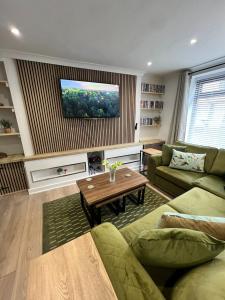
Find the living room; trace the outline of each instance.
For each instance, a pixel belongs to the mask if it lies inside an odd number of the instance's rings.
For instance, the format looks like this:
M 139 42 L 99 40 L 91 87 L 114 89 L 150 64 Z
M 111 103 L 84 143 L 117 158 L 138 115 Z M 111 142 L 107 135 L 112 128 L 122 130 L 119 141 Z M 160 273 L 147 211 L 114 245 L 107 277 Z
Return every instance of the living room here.
M 225 299 L 225 69 L 224 18 L 225 2 L 221 0 L 177 1 L 117 1 L 90 0 L 61 2 L 57 0 L 39 1 L 26 1 L 2 0 L 0 4 L 0 243 L 0 300 L 46 299 L 169 299 L 173 300 L 188 299 Z

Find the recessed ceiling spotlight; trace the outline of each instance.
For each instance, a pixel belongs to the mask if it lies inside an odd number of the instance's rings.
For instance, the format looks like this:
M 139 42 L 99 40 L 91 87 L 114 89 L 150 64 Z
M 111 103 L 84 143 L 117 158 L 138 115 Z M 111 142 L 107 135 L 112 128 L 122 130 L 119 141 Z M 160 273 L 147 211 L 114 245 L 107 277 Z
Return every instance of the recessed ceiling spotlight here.
M 190 44 L 193 45 L 197 43 L 197 40 L 198 39 L 194 38 L 190 40 Z
M 149 66 L 153 65 L 152 64 L 152 62 L 150 61 L 146 64 Z
M 17 37 L 20 37 L 21 35 L 21 34 L 18 28 L 14 27 L 11 27 L 10 29 L 11 33 Z

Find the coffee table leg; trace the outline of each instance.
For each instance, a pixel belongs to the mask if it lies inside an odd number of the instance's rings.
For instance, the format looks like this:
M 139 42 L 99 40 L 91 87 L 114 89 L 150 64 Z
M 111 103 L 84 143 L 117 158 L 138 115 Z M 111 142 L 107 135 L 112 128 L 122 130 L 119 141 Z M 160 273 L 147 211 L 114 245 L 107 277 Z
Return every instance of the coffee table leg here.
M 84 208 L 84 198 L 82 193 L 80 191 L 80 200 L 82 208 Z
M 101 224 L 101 207 L 99 207 L 95 210 L 97 210 L 97 223 L 100 224 Z
M 126 196 L 124 196 L 122 200 L 122 210 L 121 208 L 122 212 L 125 212 L 126 202 Z
M 91 227 L 94 227 L 95 220 L 94 215 L 94 207 L 93 206 L 89 206 L 88 209 L 90 216 L 90 221 L 89 222 Z
M 144 202 L 145 190 L 145 186 L 141 191 L 141 195 L 140 202 L 142 205 Z

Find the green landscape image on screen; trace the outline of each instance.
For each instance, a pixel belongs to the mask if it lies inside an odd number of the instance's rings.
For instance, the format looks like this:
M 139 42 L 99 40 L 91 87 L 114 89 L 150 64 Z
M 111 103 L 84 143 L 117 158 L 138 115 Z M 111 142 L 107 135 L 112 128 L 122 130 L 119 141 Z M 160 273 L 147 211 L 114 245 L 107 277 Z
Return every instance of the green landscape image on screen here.
M 61 84 L 62 98 L 63 113 L 65 117 L 90 118 L 102 118 L 119 117 L 120 109 L 119 90 L 119 86 L 117 85 L 78 81 L 60 79 Z

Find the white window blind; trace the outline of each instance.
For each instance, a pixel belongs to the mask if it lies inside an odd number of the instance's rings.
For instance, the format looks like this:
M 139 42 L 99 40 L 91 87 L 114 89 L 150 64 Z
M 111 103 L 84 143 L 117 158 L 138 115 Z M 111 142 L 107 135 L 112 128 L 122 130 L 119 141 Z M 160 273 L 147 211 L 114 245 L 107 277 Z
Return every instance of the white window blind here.
M 185 141 L 194 144 L 209 146 L 212 146 L 220 148 L 225 148 L 225 73 L 224 75 L 216 76 L 212 78 L 197 79 L 194 88 L 194 95 L 192 96 L 192 100 L 187 123 L 186 134 Z

